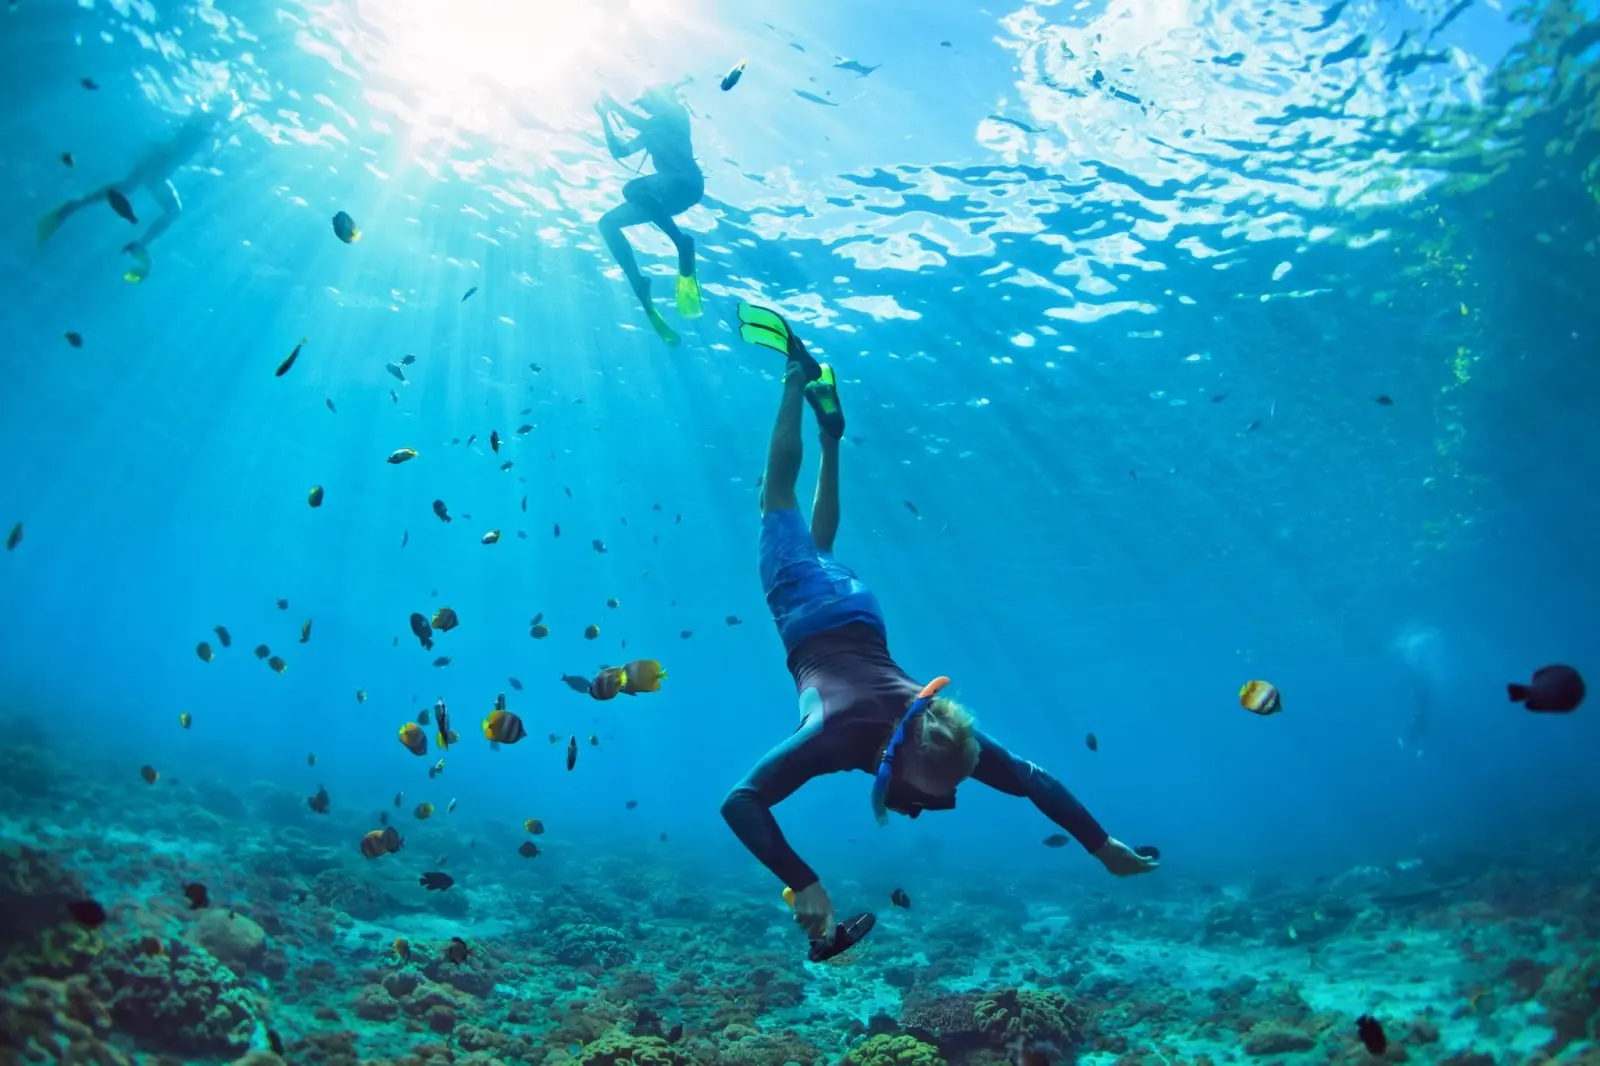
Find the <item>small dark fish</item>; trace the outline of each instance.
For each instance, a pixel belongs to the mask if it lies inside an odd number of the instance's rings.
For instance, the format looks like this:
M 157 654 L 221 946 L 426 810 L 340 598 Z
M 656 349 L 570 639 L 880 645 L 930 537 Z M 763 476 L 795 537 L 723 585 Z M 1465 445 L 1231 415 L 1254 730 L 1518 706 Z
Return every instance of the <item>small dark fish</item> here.
M 1258 429 L 1263 425 L 1263 421 L 1260 419 L 1255 419 L 1242 431 L 1245 433 L 1250 433 Z
M 558 539 L 561 535 L 561 528 L 559 523 L 553 523 L 553 536 Z
M 320 814 L 327 814 L 330 807 L 330 799 L 325 787 L 319 785 L 318 792 L 307 801 L 309 808 L 314 812 Z
M 432 664 L 434 667 L 439 668 L 448 667 L 452 661 L 451 657 L 447 656 L 442 656 L 435 659 Z
M 1213 405 L 1222 403 L 1228 399 L 1229 393 L 1222 393 L 1220 394 L 1216 394 L 1211 397 L 1210 402 Z
M 448 523 L 452 521 L 452 519 L 448 512 L 446 503 L 440 499 L 436 499 L 432 505 L 433 513 L 442 521 Z
M 308 619 L 302 624 L 301 633 L 299 643 L 308 643 L 312 627 L 312 620 Z
M 287 667 L 286 661 L 279 656 L 274 655 L 267 660 L 268 666 L 278 674 L 283 674 Z
M 601 554 L 605 554 L 609 551 L 603 541 L 597 538 L 597 539 L 592 540 L 591 545 L 594 551 Z
M 521 510 L 526 513 L 527 507 L 527 496 L 528 495 L 524 494 L 521 499 Z
M 680 639 L 690 639 L 694 635 L 692 630 L 687 629 L 680 631 Z
M 1520 703 L 1529 711 L 1552 713 L 1568 713 L 1576 709 L 1586 697 L 1586 686 L 1580 674 L 1573 667 L 1562 665 L 1549 665 L 1536 671 L 1528 685 L 1514 683 L 1506 685 L 1511 702 Z
M 116 189 L 112 188 L 107 190 L 106 197 L 108 203 L 116 214 L 133 224 L 137 224 L 138 220 L 129 201 L 125 195 Z
M 502 463 L 499 468 L 502 473 L 509 470 L 514 466 L 514 462 L 509 460 Z
M 403 531 L 402 548 L 403 549 L 409 544 L 409 530 Z
M 64 332 L 64 337 L 71 347 L 77 349 L 82 348 L 83 344 L 83 339 L 80 333 L 72 331 Z
M 527 536 L 526 531 L 518 530 L 516 534 L 519 539 L 527 540 Z
M 903 505 L 914 517 L 921 518 L 920 512 L 916 505 L 911 500 L 903 500 Z
M 416 357 L 412 354 L 408 353 L 401 358 L 400 363 L 408 366 L 412 364 L 416 361 Z
M 496 429 L 492 429 L 489 438 L 492 450 L 496 453 L 499 451 L 501 439 Z
M 73 154 L 70 152 L 64 152 L 60 154 L 60 161 L 66 166 L 70 168 L 75 165 L 75 160 Z
M 8 536 L 6 544 L 7 550 L 13 550 L 23 540 L 23 524 L 19 522 L 14 525 Z
M 315 509 L 320 507 L 324 499 L 324 489 L 320 484 L 312 487 L 308 494 L 308 502 L 309 506 Z
M 396 793 L 393 800 L 393 804 L 394 808 L 398 809 L 402 807 L 404 800 L 404 792 L 402 791 Z
M 278 609 L 283 610 L 287 610 L 289 605 L 287 598 L 278 598 L 275 602 Z
M 205 642 L 200 642 L 196 648 L 196 655 L 204 662 L 210 662 L 214 657 L 214 653 L 209 643 Z
M 103 906 L 95 900 L 85 899 L 70 902 L 66 904 L 66 911 L 73 921 L 88 928 L 97 928 L 105 922 L 108 916 Z
M 630 810 L 636 809 L 638 805 L 638 801 L 635 799 L 628 799 L 625 804 L 625 809 Z
M 445 959 L 457 965 L 463 964 L 468 956 L 468 946 L 460 937 L 452 937 L 444 952 Z
M 453 878 L 443 872 L 426 872 L 419 877 L 419 884 L 429 891 L 444 891 L 453 886 L 454 882 Z
M 577 741 L 575 735 L 569 739 L 566 757 L 566 765 L 569 772 L 574 768 L 577 757 Z
M 723 92 L 731 91 L 739 82 L 747 66 L 747 60 L 741 60 L 724 75 L 720 82 L 720 87 Z
M 426 616 L 420 613 L 413 612 L 410 617 L 410 628 L 425 650 L 431 650 L 433 646 L 432 635 L 432 629 Z
M 302 349 L 304 344 L 308 342 L 308 338 L 302 337 L 298 344 L 296 345 L 288 357 L 282 361 L 275 372 L 275 376 L 282 377 L 290 370 L 295 363 Z
M 665 1038 L 666 1042 L 670 1044 L 674 1044 L 681 1040 L 684 1033 L 684 1024 L 680 1021 L 672 1025 L 668 1031 Z
M 741 619 L 735 615 L 730 615 L 725 618 L 725 622 L 727 626 L 732 627 L 743 624 Z
M 835 69 L 840 69 L 855 73 L 863 77 L 868 76 L 882 65 L 866 65 L 854 60 L 845 60 L 834 64 Z
M 466 291 L 461 298 L 461 302 L 464 302 L 478 291 L 478 287 L 474 286 Z
M 1394 403 L 1393 399 L 1386 394 L 1376 396 L 1372 397 L 1373 402 L 1379 406 L 1392 407 Z
M 530 424 L 526 424 L 526 423 L 519 426 L 516 431 L 520 436 L 530 432 L 535 428 Z
M 562 674 L 561 681 L 574 691 L 587 694 L 591 683 L 589 678 L 576 675 L 572 675 Z
M 572 498 L 572 492 L 570 487 L 564 486 L 563 490 L 565 494 L 568 498 Z
M 231 635 L 225 626 L 218 626 L 213 629 L 222 647 L 226 648 L 231 646 Z
M 1372 1055 L 1380 1055 L 1385 1053 L 1387 1049 L 1387 1037 L 1380 1023 L 1369 1015 L 1361 1015 L 1357 1021 L 1357 1035 L 1364 1046 Z
M 1055 848 L 1062 848 L 1070 842 L 1070 838 L 1064 834 L 1057 833 L 1044 838 L 1042 842 L 1046 847 Z
M 513 689 L 519 691 L 523 690 L 523 684 L 515 677 L 509 677 L 508 682 Z
M 542 366 L 536 363 L 530 363 L 529 368 L 536 374 L 542 372 Z
M 890 899 L 893 906 L 905 909 L 910 909 L 911 905 L 911 901 L 909 895 L 901 888 L 896 887 L 891 893 Z
M 79 84 L 85 89 L 91 91 L 95 91 L 99 89 L 98 85 L 91 77 L 82 77 Z
M 385 370 L 392 376 L 402 382 L 406 382 L 407 380 L 400 365 L 393 362 L 385 364 Z
M 309 767 L 315 767 L 317 760 L 317 758 L 314 752 L 310 752 L 307 756 L 306 762 Z
M 398 404 L 398 395 L 396 391 L 391 389 L 389 392 L 389 395 L 393 403 L 396 405 Z
M 530 626 L 542 624 L 543 617 L 542 612 L 538 612 L 530 621 Z
M 210 904 L 208 890 L 203 884 L 197 882 L 184 885 L 182 890 L 191 910 L 206 909 Z
M 346 244 L 350 244 L 360 239 L 361 233 L 354 221 L 348 213 L 342 210 L 333 215 L 332 226 L 337 237 Z
M 330 412 L 337 414 L 337 409 L 330 397 L 325 400 L 325 405 Z
M 285 1045 L 283 1039 L 276 1030 L 268 1028 L 266 1032 L 270 1050 L 281 1058 L 285 1053 Z
M 1098 752 L 1098 740 L 1094 732 L 1086 733 L 1085 740 L 1086 747 L 1092 752 Z
M 826 106 L 836 107 L 840 106 L 837 102 L 831 101 L 823 97 L 805 90 L 794 89 L 793 94 L 803 99 L 816 104 Z
M 525 858 L 535 858 L 540 852 L 539 847 L 531 841 L 525 841 L 518 847 L 518 854 Z
M 254 648 L 254 653 L 257 658 L 261 660 L 267 659 L 271 654 L 269 646 L 262 644 Z

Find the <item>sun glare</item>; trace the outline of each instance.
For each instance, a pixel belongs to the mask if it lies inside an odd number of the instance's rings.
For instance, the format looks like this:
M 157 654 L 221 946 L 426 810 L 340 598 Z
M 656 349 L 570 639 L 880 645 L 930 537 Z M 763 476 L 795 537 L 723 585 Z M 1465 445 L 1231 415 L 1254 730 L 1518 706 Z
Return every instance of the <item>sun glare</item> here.
M 352 0 L 359 21 L 372 29 L 370 62 L 373 72 L 398 82 L 433 119 L 509 108 L 554 124 L 579 113 L 607 84 L 639 80 L 630 73 L 640 61 L 635 52 L 671 26 L 676 0 Z

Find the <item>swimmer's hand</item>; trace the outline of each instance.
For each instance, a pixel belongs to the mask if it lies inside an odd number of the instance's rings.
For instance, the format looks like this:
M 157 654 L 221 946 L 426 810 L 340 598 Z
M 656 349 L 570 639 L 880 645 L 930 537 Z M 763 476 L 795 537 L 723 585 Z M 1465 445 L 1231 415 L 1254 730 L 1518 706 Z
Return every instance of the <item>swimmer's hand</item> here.
M 1093 854 L 1105 867 L 1112 874 L 1119 877 L 1133 876 L 1154 871 L 1159 867 L 1159 862 L 1138 853 L 1115 838 L 1108 838 L 1105 844 Z
M 796 921 L 812 940 L 827 939 L 833 936 L 836 924 L 833 906 L 829 895 L 819 881 L 794 894 L 793 907 Z

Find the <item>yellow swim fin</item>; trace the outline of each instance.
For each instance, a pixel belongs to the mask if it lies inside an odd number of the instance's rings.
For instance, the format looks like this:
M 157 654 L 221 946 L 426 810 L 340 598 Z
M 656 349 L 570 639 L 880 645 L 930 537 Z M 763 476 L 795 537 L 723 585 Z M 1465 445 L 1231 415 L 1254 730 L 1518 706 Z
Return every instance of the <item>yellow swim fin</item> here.
M 646 308 L 648 318 L 652 326 L 662 340 L 670 346 L 678 346 L 681 342 L 680 337 L 673 331 L 659 311 L 652 307 Z
M 135 261 L 123 274 L 123 279 L 130 283 L 139 283 L 146 279 L 150 272 L 152 265 L 151 257 L 142 247 L 130 246 L 126 251 L 133 256 Z
M 37 225 L 37 244 L 42 245 L 54 234 L 64 218 L 58 208 L 47 213 L 40 218 Z
M 703 314 L 701 291 L 697 278 L 692 275 L 678 275 L 676 281 L 676 306 L 681 317 L 694 320 Z

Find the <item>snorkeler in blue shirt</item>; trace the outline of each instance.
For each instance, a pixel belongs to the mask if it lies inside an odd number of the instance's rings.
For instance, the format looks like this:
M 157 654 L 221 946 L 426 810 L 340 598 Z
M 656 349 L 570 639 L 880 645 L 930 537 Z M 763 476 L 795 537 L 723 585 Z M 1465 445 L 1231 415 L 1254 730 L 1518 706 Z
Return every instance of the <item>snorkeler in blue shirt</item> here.
M 924 686 L 905 673 L 889 654 L 882 611 L 875 595 L 832 551 L 839 524 L 839 448 L 845 424 L 832 368 L 817 362 L 780 316 L 766 308 L 740 304 L 741 337 L 783 353 L 788 360 L 782 396 L 769 447 L 761 500 L 760 572 L 768 604 L 784 644 L 799 696 L 801 723 L 792 735 L 765 755 L 725 799 L 721 814 L 749 851 L 791 889 L 796 920 L 815 941 L 836 929 L 832 903 L 817 874 L 788 845 L 770 809 L 817 775 L 845 771 L 874 773 L 873 809 L 881 823 L 891 811 L 915 818 L 926 810 L 952 810 L 957 786 L 968 777 L 1006 794 L 1025 797 L 1119 877 L 1150 872 L 1158 866 L 1154 849 L 1132 849 L 1110 836 L 1060 782 L 1033 763 L 1018 758 L 977 728 L 969 711 L 938 693 L 946 678 Z M 802 410 L 809 402 L 821 428 L 821 462 L 809 528 L 799 512 L 796 488 L 802 456 Z
M 623 188 L 624 202 L 603 215 L 597 227 L 641 303 L 654 330 L 667 344 L 678 345 L 680 339 L 653 304 L 649 279 L 642 274 L 624 229 L 647 223 L 654 224 L 672 241 L 678 256 L 675 303 L 681 317 L 692 319 L 702 314 L 701 292 L 695 269 L 695 244 L 678 226 L 674 217 L 699 203 L 705 192 L 704 177 L 693 155 L 689 111 L 669 87 L 658 87 L 643 94 L 630 109 L 607 94 L 596 105 L 609 153 L 619 162 L 645 151 L 655 171 L 628 181 Z M 620 120 L 632 128 L 636 135 L 624 140 L 616 128 Z

